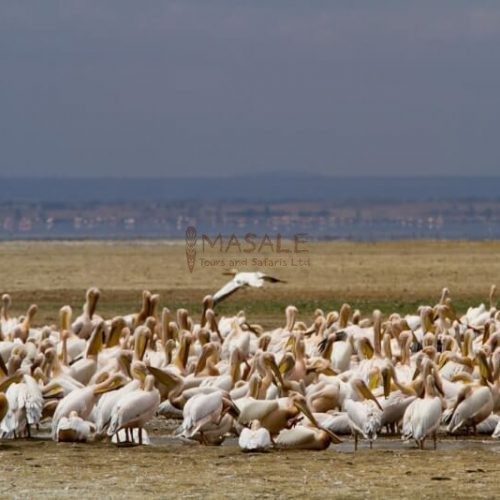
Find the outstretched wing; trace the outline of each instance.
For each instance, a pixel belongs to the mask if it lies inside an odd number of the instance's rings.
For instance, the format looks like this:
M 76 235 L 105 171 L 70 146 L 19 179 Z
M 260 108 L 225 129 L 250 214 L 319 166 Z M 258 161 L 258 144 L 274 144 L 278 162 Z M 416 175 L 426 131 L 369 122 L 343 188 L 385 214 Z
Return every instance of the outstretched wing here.
M 273 283 L 286 283 L 286 281 L 284 280 L 267 275 L 264 275 L 260 278 L 263 279 L 265 281 Z
M 240 288 L 246 284 L 235 280 L 231 280 L 213 295 L 214 306 L 229 296 L 234 293 Z

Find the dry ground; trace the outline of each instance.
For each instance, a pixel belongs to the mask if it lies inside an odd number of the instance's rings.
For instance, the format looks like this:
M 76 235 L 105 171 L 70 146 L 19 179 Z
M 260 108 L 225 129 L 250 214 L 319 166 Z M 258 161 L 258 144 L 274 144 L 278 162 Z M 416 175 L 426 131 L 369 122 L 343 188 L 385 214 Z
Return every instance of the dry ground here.
M 161 444 L 148 447 L 123 448 L 102 444 L 58 444 L 45 440 L 18 441 L 0 443 L 1 470 L 0 493 L 1 498 L 214 498 L 420 498 L 494 498 L 498 496 L 498 478 L 500 474 L 500 443 L 450 440 L 440 442 L 438 451 L 419 450 L 395 440 L 379 439 L 371 451 L 365 447 L 354 455 L 351 442 L 322 452 L 276 451 L 265 454 L 243 454 L 233 442 L 216 448 L 184 445 L 164 439 Z
M 196 498 L 300 498 L 386 498 L 391 497 L 418 498 L 493 498 L 499 495 L 500 444 L 491 440 L 448 440 L 441 442 L 437 451 L 420 451 L 396 441 L 380 439 L 372 452 L 364 449 L 354 456 L 351 441 L 323 452 L 274 452 L 263 455 L 244 455 L 232 442 L 219 448 L 180 445 L 162 435 L 161 426 L 156 420 L 153 424 L 154 446 L 147 448 L 119 448 L 104 444 L 76 445 L 56 444 L 44 439 L 0 443 L 0 497 L 35 498 L 71 497 Z M 310 267 L 275 266 L 262 269 L 283 279 L 289 283 L 237 293 L 218 309 L 222 315 L 245 308 L 251 321 L 274 325 L 282 320 L 284 307 L 289 303 L 296 304 L 305 318 L 318 306 L 329 311 L 347 300 L 367 314 L 376 306 L 386 312 L 415 310 L 419 303 L 435 303 L 443 286 L 450 288 L 458 308 L 462 310 L 469 304 L 487 300 L 489 284 L 500 281 L 500 243 L 436 242 L 399 242 L 370 244 L 338 243 L 307 244 Z M 231 265 L 229 258 L 241 258 L 236 254 L 224 255 L 224 265 L 201 268 L 198 262 L 192 275 L 187 270 L 184 245 L 164 242 L 147 243 L 12 243 L 0 244 L 0 292 L 9 291 L 13 296 L 15 312 L 21 313 L 32 301 L 39 305 L 38 323 L 57 320 L 57 310 L 68 302 L 79 312 L 86 287 L 97 286 L 104 292 L 98 310 L 105 317 L 136 310 L 140 301 L 140 291 L 146 288 L 161 293 L 161 304 L 173 309 L 182 306 L 196 312 L 204 295 L 217 289 L 227 278 L 220 273 Z M 203 257 L 221 259 L 214 253 Z

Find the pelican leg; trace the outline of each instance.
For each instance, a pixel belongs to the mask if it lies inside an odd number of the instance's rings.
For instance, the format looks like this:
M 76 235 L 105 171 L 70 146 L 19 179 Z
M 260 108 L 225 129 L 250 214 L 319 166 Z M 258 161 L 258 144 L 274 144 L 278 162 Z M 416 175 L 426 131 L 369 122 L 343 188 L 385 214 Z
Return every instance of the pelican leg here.
M 139 444 L 141 445 L 143 444 L 142 427 L 140 427 L 138 428 Z
M 117 440 L 117 444 L 120 444 L 120 439 L 118 431 L 115 435 L 116 435 Z
M 373 448 L 373 441 L 371 440 L 369 440 L 369 445 L 371 451 Z
M 358 446 L 358 436 L 356 432 L 354 434 L 354 450 L 356 453 Z
M 28 424 L 26 425 L 27 433 L 27 437 L 30 438 L 31 438 L 31 433 L 30 424 Z

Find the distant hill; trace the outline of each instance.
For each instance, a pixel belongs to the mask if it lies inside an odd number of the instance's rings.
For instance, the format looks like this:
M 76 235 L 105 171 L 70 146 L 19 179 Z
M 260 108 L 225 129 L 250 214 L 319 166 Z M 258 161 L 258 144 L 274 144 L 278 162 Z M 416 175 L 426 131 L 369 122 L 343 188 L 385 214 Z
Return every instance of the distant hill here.
M 356 201 L 371 202 L 402 202 L 448 200 L 500 200 L 500 177 L 463 177 L 367 178 L 341 178 L 322 176 L 270 174 L 240 177 L 218 178 L 99 178 L 72 179 L 66 178 L 0 178 L 0 203 L 21 202 L 69 203 L 101 203 L 159 201 L 169 202 L 182 201 L 246 201 L 259 202 L 312 201 L 351 202 Z

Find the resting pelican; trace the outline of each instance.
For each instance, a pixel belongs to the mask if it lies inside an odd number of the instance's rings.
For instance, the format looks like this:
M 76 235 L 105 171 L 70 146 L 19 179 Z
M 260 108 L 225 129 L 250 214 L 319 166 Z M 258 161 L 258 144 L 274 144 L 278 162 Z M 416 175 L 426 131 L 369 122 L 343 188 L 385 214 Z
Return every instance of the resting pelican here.
M 310 450 L 324 450 L 332 443 L 337 444 L 343 442 L 338 436 L 328 429 L 320 425 L 310 410 L 304 397 L 300 395 L 294 395 L 294 403 L 309 420 L 311 426 L 298 425 L 290 429 L 282 429 L 276 440 L 277 447 Z
M 59 402 L 53 417 L 52 424 L 52 437 L 55 441 L 58 423 L 61 418 L 69 416 L 72 411 L 76 411 L 81 418 L 85 419 L 89 417 L 100 394 L 117 388 L 123 385 L 124 381 L 123 375 L 119 374 L 106 377 L 102 382 L 79 389 L 74 390 L 62 399 Z
M 403 419 L 403 426 L 402 439 L 406 440 L 413 439 L 415 440 L 420 449 L 424 449 L 424 443 L 427 436 L 432 435 L 435 450 L 437 441 L 436 436 L 440 424 L 442 413 L 442 402 L 435 389 L 435 380 L 433 375 L 429 374 L 426 378 L 425 385 L 425 395 L 423 399 L 419 398 L 413 401 L 406 410 Z
M 92 422 L 86 421 L 79 417 L 77 411 L 71 411 L 68 417 L 63 417 L 59 420 L 56 431 L 56 441 L 61 442 L 85 442 L 90 441 L 95 433 L 96 427 Z
M 214 306 L 241 288 L 247 286 L 261 288 L 265 282 L 278 283 L 285 283 L 285 281 L 265 274 L 261 272 L 239 272 L 234 269 L 225 274 L 233 275 L 233 279 L 225 285 L 213 295 L 213 300 Z
M 128 429 L 139 428 L 138 432 L 139 444 L 142 444 L 142 429 L 147 422 L 155 415 L 160 403 L 160 396 L 159 392 L 154 386 L 154 377 L 151 375 L 147 375 L 144 384 L 144 389 L 138 389 L 125 394 L 116 403 L 112 411 L 111 419 L 107 434 L 112 436 L 122 429 Z
M 188 400 L 183 409 L 183 414 L 182 435 L 188 438 L 192 438 L 199 432 L 202 444 L 208 444 L 204 435 L 204 430 L 211 424 L 220 424 L 225 414 L 229 412 L 238 417 L 239 411 L 230 398 L 220 391 L 216 391 L 208 394 L 197 394 Z
M 238 444 L 242 451 L 251 452 L 260 452 L 267 451 L 272 445 L 271 437 L 268 430 L 262 426 L 258 420 L 254 420 L 252 423 L 250 428 L 244 427 L 241 432 L 239 437 Z

